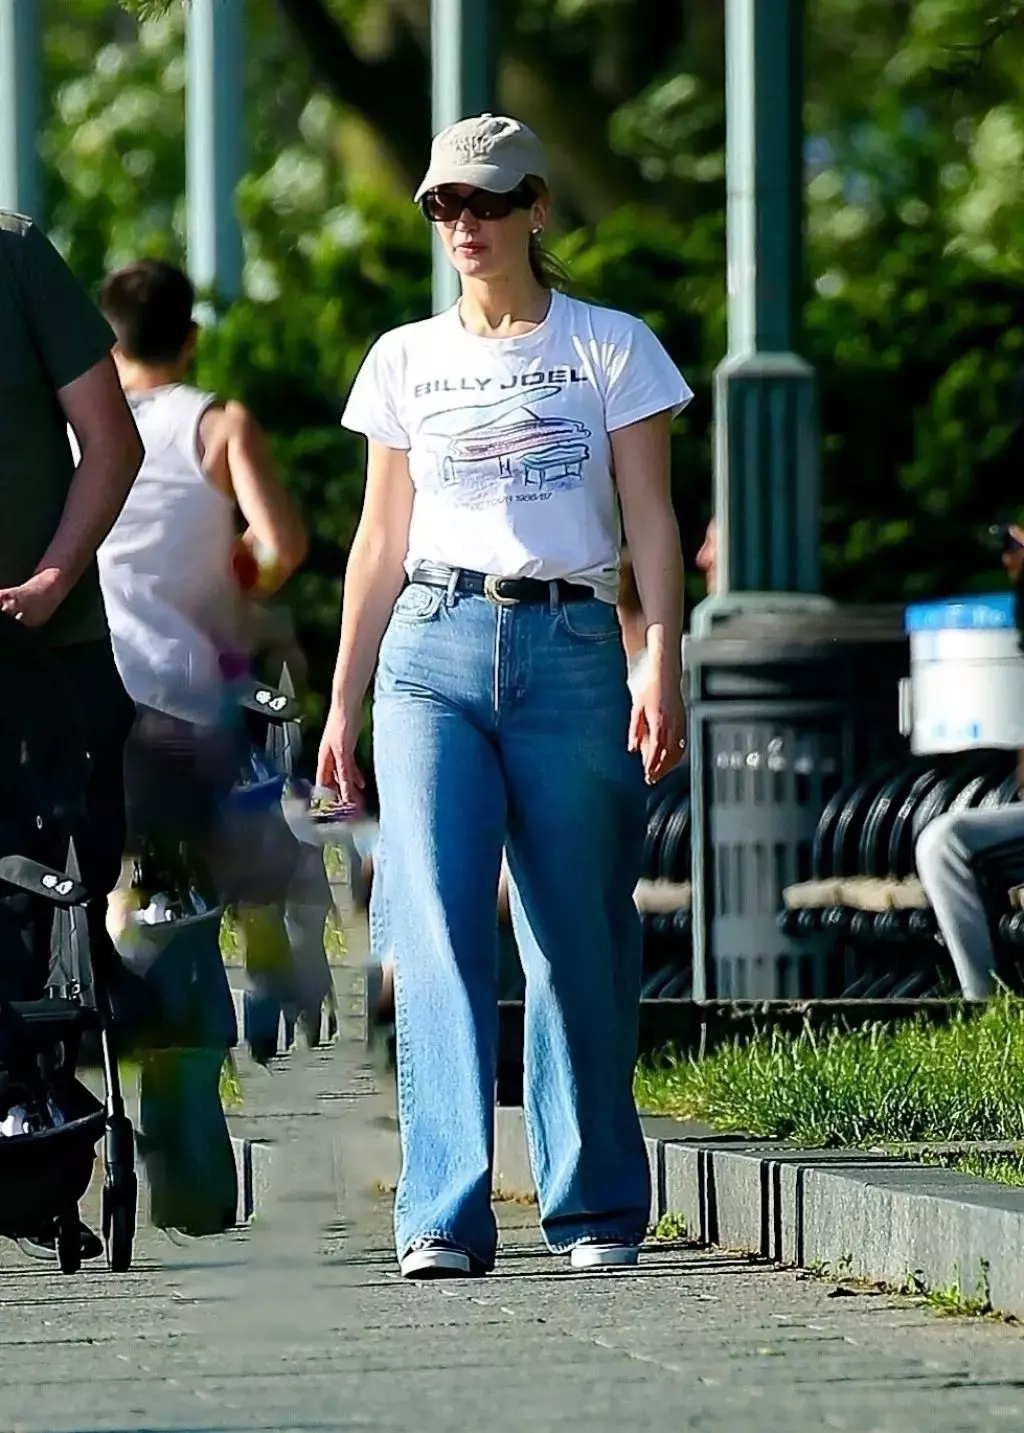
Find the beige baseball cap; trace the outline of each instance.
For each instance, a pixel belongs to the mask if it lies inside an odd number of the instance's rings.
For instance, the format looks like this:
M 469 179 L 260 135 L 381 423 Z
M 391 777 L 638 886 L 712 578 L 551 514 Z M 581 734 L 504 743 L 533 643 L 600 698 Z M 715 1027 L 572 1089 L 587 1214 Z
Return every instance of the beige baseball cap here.
M 445 185 L 463 184 L 497 193 L 511 193 L 527 176 L 535 176 L 547 182 L 547 160 L 543 146 L 532 130 L 513 118 L 485 114 L 460 121 L 439 133 L 433 140 L 428 170 L 414 197 L 417 203 L 429 190 Z

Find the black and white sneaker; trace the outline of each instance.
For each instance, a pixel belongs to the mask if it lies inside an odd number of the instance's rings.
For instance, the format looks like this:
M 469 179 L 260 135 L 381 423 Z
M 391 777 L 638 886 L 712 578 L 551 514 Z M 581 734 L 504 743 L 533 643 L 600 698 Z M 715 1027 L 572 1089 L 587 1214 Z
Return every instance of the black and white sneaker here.
M 587 1270 L 632 1267 L 638 1263 L 639 1251 L 637 1246 L 611 1242 L 594 1241 L 582 1241 L 571 1249 L 570 1262 L 572 1269 L 579 1271 Z
M 475 1262 L 467 1252 L 453 1245 L 437 1239 L 423 1238 L 415 1241 L 400 1260 L 400 1270 L 403 1277 L 410 1279 L 423 1279 L 473 1277 L 476 1272 Z

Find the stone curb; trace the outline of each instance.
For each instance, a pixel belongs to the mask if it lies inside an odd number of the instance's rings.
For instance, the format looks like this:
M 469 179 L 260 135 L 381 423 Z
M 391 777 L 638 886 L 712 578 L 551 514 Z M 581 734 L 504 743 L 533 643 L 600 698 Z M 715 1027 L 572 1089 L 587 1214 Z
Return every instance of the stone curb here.
M 257 1215 L 269 1189 L 273 1163 L 275 1146 L 267 1142 L 231 1135 L 231 1142 L 236 1170 L 238 1197 L 236 1213 L 236 1226 L 246 1225 Z M 139 1186 L 139 1222 L 146 1222 L 148 1218 L 148 1186 L 144 1161 L 139 1155 L 136 1160 L 136 1174 Z
M 268 1141 L 230 1134 L 231 1141 L 236 1170 L 238 1193 L 236 1220 L 239 1225 L 245 1224 L 257 1214 L 269 1188 L 276 1145 Z M 135 1160 L 135 1171 L 139 1188 L 138 1210 L 140 1222 L 146 1222 L 148 1206 L 148 1184 L 144 1159 L 137 1149 Z M 137 1136 L 139 1125 L 137 1102 L 130 1093 L 125 1098 L 133 1128 Z M 97 1077 L 86 1083 L 97 1097 L 101 1097 L 101 1087 Z M 97 1144 L 96 1171 L 102 1171 L 102 1150 Z M 231 1119 L 230 1113 L 227 1117 L 230 1133 Z
M 275 1146 L 267 1142 L 232 1136 L 231 1141 L 235 1160 L 238 1185 L 238 1202 L 236 1218 L 238 1225 L 248 1223 L 257 1213 L 268 1192 L 272 1172 Z
M 982 1293 L 999 1312 L 1024 1317 L 1024 1190 L 879 1153 L 835 1150 L 802 1151 L 775 1143 L 710 1137 L 678 1138 L 683 1126 L 671 1120 L 643 1121 L 652 1175 L 652 1225 L 667 1214 L 681 1215 L 690 1234 L 701 1243 L 752 1252 L 774 1262 L 800 1266 L 827 1265 L 836 1273 L 899 1286 L 912 1274 L 929 1288 L 958 1287 L 966 1298 Z M 495 1190 L 508 1197 L 533 1194 L 521 1109 L 506 1108 L 496 1111 Z
M 240 1048 L 252 1039 L 274 1041 L 273 1047 L 277 1053 L 284 1053 L 291 1049 L 294 1042 L 294 1025 L 285 1017 L 279 1003 L 267 997 L 257 998 L 247 989 L 232 987 L 231 992 L 235 1013 L 237 1032 L 235 1049 Z
M 251 1040 L 268 1045 L 272 1042 L 276 1054 L 286 1054 L 294 1048 L 296 1035 L 294 1022 L 285 1015 L 279 1003 L 270 997 L 258 996 L 243 988 L 233 987 L 231 993 L 236 1018 L 237 1036 L 234 1048 L 239 1049 Z M 330 1013 L 325 1005 L 321 1013 L 321 1042 L 330 1043 L 333 1033 Z

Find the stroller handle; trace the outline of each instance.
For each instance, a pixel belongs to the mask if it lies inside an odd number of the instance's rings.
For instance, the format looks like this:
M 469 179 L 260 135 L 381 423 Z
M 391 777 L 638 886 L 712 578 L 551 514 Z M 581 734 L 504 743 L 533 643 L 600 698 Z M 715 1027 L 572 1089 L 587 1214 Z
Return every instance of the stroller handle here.
M 81 883 L 68 874 L 40 864 L 21 856 L 11 855 L 0 859 L 0 882 L 28 892 L 62 907 L 84 906 L 88 900 L 88 892 Z
M 239 693 L 238 700 L 243 710 L 261 718 L 269 725 L 284 725 L 300 720 L 301 710 L 298 703 L 293 696 L 280 689 L 261 682 L 247 681 Z

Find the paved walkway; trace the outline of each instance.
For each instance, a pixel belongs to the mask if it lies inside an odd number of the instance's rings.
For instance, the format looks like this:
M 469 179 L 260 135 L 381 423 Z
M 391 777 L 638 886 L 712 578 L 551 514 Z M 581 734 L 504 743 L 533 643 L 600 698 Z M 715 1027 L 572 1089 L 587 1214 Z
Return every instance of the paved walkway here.
M 367 1429 L 422 1433 L 666 1430 L 892 1430 L 904 1433 L 1024 1428 L 1024 1333 L 992 1322 L 949 1319 L 885 1296 L 833 1297 L 828 1285 L 722 1253 L 654 1248 L 638 1271 L 574 1276 L 537 1243 L 531 1209 L 509 1204 L 500 1208 L 505 1242 L 499 1273 L 480 1283 L 409 1286 L 395 1278 L 386 1197 L 364 1178 L 375 1142 L 385 1138 L 372 1073 L 345 1048 L 294 1057 L 272 1073 L 249 1072 L 245 1123 L 255 1135 L 272 1128 L 281 1141 L 268 1209 L 253 1228 L 214 1240 L 177 1245 L 152 1230 L 142 1231 L 137 1269 L 118 1279 L 97 1267 L 69 1281 L 6 1246 L 0 1257 L 0 1428 L 15 1433 L 149 1433 L 150 1429 L 221 1433 Z

